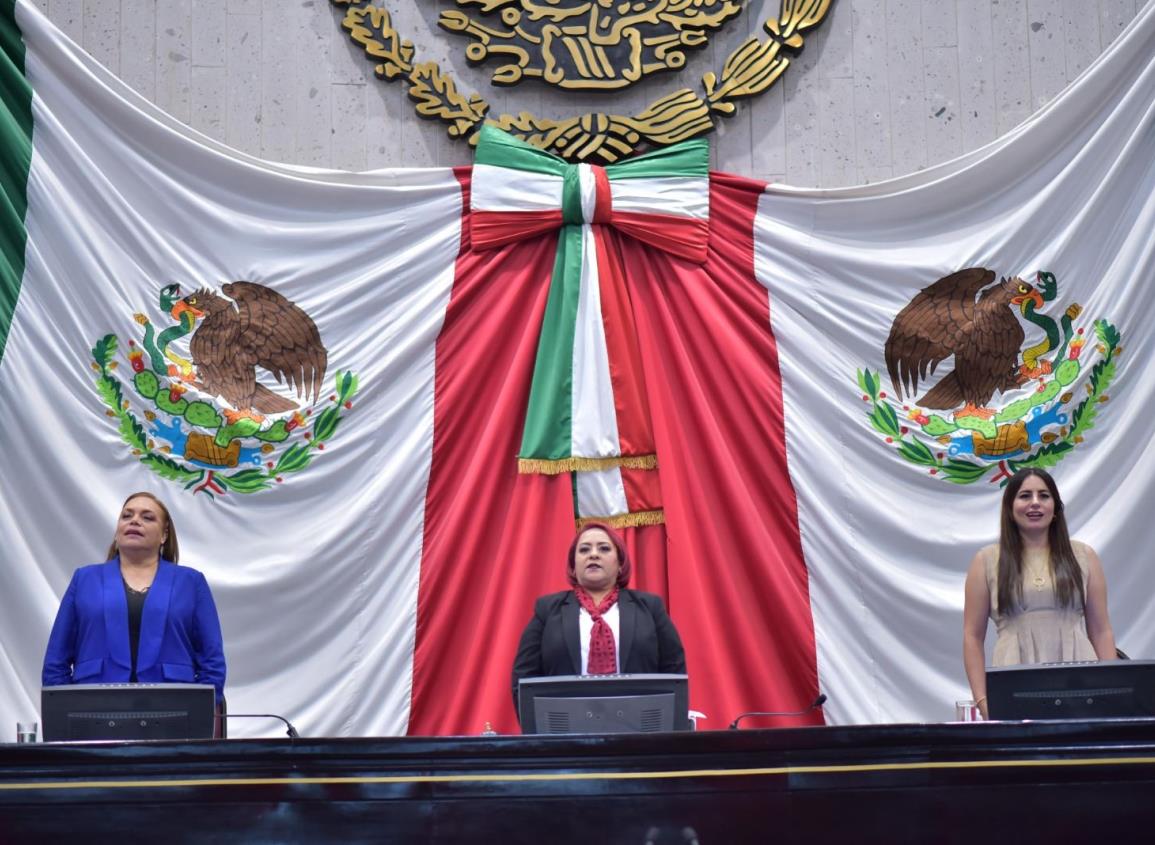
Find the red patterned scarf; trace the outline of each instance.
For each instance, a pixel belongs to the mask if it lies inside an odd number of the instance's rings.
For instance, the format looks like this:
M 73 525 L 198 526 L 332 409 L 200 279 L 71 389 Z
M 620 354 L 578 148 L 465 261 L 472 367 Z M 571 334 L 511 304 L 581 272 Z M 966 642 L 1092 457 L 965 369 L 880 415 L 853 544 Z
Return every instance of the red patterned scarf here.
M 589 613 L 593 621 L 590 638 L 587 671 L 588 675 L 615 674 L 617 670 L 616 646 L 613 633 L 608 623 L 604 620 L 603 615 L 615 605 L 619 596 L 619 590 L 616 586 L 597 606 L 590 595 L 580 587 L 575 588 L 575 593 L 581 606 Z

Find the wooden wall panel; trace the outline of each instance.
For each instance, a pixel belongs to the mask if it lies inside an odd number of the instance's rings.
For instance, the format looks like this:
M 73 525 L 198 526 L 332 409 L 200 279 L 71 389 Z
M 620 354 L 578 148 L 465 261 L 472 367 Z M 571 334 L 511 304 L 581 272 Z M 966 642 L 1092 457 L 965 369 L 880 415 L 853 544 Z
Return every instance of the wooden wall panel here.
M 905 174 L 975 149 L 1014 128 L 1055 96 L 1105 50 L 1143 6 L 1143 0 L 836 0 L 828 21 L 806 36 L 806 48 L 772 90 L 742 105 L 737 115 L 723 121 L 713 141 L 712 163 L 717 169 L 794 184 L 830 187 L 868 182 Z M 339 26 L 346 9 L 317 0 L 33 0 L 60 28 L 133 88 L 182 121 L 246 153 L 292 163 L 353 169 L 464 164 L 472 159 L 469 147 L 448 138 L 443 125 L 418 118 L 401 85 L 378 81 L 370 61 Z M 591 111 L 634 114 L 677 85 L 701 89 L 701 74 L 720 70 L 727 55 L 748 35 L 764 38 L 763 21 L 777 13 L 780 0 L 753 0 L 702 52 L 691 54 L 682 75 L 657 78 L 620 94 L 583 97 L 534 83 L 503 90 L 488 85 L 492 65 L 470 67 L 463 57 L 466 40 L 437 28 L 438 12 L 455 7 L 452 0 L 374 0 L 390 10 L 397 29 L 417 47 L 419 59 L 440 61 L 465 91 L 481 91 L 496 114 L 527 112 L 555 118 Z

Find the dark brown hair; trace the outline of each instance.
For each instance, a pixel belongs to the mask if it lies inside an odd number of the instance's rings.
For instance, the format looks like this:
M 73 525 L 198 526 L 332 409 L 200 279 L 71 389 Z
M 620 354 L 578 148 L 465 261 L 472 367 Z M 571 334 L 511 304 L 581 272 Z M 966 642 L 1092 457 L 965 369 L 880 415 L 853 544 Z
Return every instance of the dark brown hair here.
M 152 500 L 158 508 L 163 518 L 163 529 L 165 533 L 165 538 L 160 549 L 160 557 L 173 563 L 179 563 L 179 547 L 176 530 L 166 506 L 155 494 L 147 491 L 131 493 L 125 500 L 118 514 L 117 520 L 131 499 L 142 497 Z M 114 530 L 114 537 L 107 552 L 106 559 L 110 560 L 119 554 Z
M 576 575 L 576 551 L 581 538 L 586 532 L 596 529 L 606 533 L 616 550 L 620 566 L 616 584 L 620 588 L 627 588 L 630 578 L 632 567 L 624 543 L 621 537 L 607 525 L 597 522 L 587 522 L 579 529 L 570 547 L 567 562 L 567 578 L 572 586 L 577 587 L 578 583 Z
M 1005 487 L 1001 507 L 997 592 L 999 613 L 1017 613 L 1022 604 L 1023 560 L 1023 545 L 1020 532 L 1014 520 L 1013 509 L 1015 499 L 1026 480 L 1032 476 L 1040 478 L 1046 486 L 1052 498 L 1054 509 L 1053 517 L 1048 528 L 1049 563 L 1058 603 L 1061 607 L 1083 607 L 1085 599 L 1082 571 L 1076 559 L 1069 535 L 1062 501 L 1056 483 L 1048 472 L 1035 468 L 1027 468 L 1015 473 Z

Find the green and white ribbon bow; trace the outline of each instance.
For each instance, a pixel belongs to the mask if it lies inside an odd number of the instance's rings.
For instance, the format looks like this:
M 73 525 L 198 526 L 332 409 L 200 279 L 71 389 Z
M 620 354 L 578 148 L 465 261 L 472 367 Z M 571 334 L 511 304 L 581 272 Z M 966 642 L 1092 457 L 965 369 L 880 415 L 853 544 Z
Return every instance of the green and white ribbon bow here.
M 655 479 L 631 483 L 621 472 L 656 468 L 652 428 L 626 281 L 625 262 L 646 261 L 646 245 L 691 263 L 703 264 L 708 251 L 709 145 L 704 139 L 692 140 L 607 167 L 570 163 L 487 125 L 481 131 L 471 183 L 471 247 L 480 251 L 558 230 L 557 250 L 540 338 L 519 459 L 521 472 L 548 473 L 575 472 L 579 518 L 614 518 L 657 511 L 658 517 L 616 520 L 628 524 L 661 521 Z M 610 229 L 626 236 L 610 244 Z

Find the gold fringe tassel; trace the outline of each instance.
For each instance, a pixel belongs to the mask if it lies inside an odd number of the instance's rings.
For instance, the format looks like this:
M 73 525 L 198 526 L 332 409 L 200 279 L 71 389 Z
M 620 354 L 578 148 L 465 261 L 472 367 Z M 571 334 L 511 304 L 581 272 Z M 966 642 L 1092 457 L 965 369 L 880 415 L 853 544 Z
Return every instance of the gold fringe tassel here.
M 520 474 L 534 474 L 555 475 L 570 472 L 583 472 L 598 471 L 618 467 L 632 469 L 653 470 L 657 468 L 656 453 L 639 456 L 613 456 L 600 458 L 574 457 L 558 460 L 518 458 L 518 470 Z
M 598 516 L 582 517 L 575 520 L 575 526 L 578 531 L 587 524 L 593 522 L 599 522 L 607 525 L 612 528 L 637 527 L 664 524 L 664 509 L 658 509 L 611 516 Z

